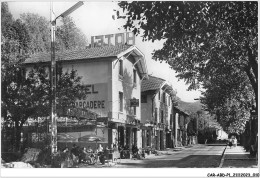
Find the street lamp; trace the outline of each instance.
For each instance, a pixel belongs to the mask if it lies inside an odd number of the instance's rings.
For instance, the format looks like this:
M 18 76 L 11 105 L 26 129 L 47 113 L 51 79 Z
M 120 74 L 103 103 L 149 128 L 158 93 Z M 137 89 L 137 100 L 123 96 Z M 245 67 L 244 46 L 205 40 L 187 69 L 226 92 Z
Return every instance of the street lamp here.
M 57 153 L 57 125 L 56 114 L 57 116 L 56 109 L 56 70 L 55 51 L 55 38 L 56 20 L 60 17 L 62 17 L 63 18 L 67 16 L 77 9 L 84 4 L 82 3 L 84 2 L 80 1 L 64 12 L 62 14 L 55 18 L 53 12 L 53 5 L 51 2 L 51 96 L 52 94 L 51 103 L 51 153 L 53 154 Z

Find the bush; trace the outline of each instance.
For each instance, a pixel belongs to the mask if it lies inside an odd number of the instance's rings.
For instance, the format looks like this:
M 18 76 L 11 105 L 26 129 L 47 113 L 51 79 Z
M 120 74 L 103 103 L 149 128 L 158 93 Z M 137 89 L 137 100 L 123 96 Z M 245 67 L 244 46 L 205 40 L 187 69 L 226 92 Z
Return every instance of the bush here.
M 41 151 L 40 149 L 32 148 L 28 148 L 26 152 L 23 156 L 21 160 L 22 162 L 29 163 L 33 163 L 37 161 L 39 154 Z
M 51 154 L 51 147 L 46 147 L 42 150 L 41 151 L 38 156 L 37 163 L 39 163 L 41 165 L 51 165 L 51 159 L 52 161 Z
M 21 158 L 22 154 L 19 152 L 13 152 L 9 153 L 2 153 L 1 155 L 2 159 L 6 162 L 10 162 L 17 161 Z

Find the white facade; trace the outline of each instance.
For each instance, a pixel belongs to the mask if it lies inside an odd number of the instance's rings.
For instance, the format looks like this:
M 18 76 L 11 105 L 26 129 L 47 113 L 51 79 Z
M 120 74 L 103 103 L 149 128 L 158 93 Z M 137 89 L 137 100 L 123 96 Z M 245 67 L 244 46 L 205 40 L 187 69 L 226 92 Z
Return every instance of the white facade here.
M 128 59 L 123 56 L 120 59 L 114 58 L 95 60 L 84 61 L 68 63 L 63 65 L 63 71 L 69 70 L 72 68 L 76 70 L 79 76 L 83 76 L 82 83 L 86 85 L 91 85 L 89 88 L 90 92 L 85 100 L 79 100 L 75 103 L 81 107 L 88 106 L 87 102 L 96 102 L 96 104 L 88 105 L 92 107 L 85 107 L 88 109 L 98 114 L 102 117 L 108 117 L 111 121 L 119 123 L 125 123 L 128 117 L 134 118 L 140 121 L 141 117 L 141 106 L 139 103 L 139 107 L 136 107 L 136 111 L 134 113 L 134 107 L 130 107 L 130 99 L 136 98 L 140 100 L 141 96 L 140 87 L 141 75 L 138 74 L 138 68 L 134 67 L 135 60 L 132 56 L 128 56 Z M 123 93 L 123 109 L 124 110 L 120 111 L 120 103 L 119 92 Z M 115 128 L 112 132 L 112 143 L 115 143 L 115 139 L 118 135 Z M 121 59 L 123 66 L 123 75 L 119 75 L 120 61 Z M 141 139 L 137 139 L 137 146 L 141 148 Z M 134 69 L 136 72 L 136 81 L 135 83 L 133 77 L 134 75 Z M 142 133 L 138 130 L 137 133 L 137 138 L 142 138 L 138 136 Z
M 144 147 L 148 146 L 157 149 L 164 149 L 167 147 L 172 147 L 173 143 L 173 138 L 172 134 L 173 130 L 173 122 L 172 100 L 173 92 L 172 87 L 167 84 L 164 80 L 156 77 L 150 76 L 148 80 L 142 85 L 142 100 L 141 107 L 142 111 L 141 114 L 142 122 L 146 127 L 143 128 L 143 138 L 145 139 L 142 145 Z
M 100 53 L 107 52 L 109 49 L 114 54 L 114 50 L 119 51 L 119 53 L 113 56 L 90 58 L 78 58 L 71 60 L 66 60 L 62 61 L 62 70 L 64 71 L 76 70 L 78 75 L 82 77 L 81 81 L 83 85 L 86 85 L 88 93 L 86 97 L 76 101 L 74 104 L 78 107 L 87 109 L 94 112 L 100 116 L 98 117 L 108 118 L 109 123 L 117 123 L 117 126 L 112 128 L 101 128 L 96 132 L 107 139 L 108 144 L 117 144 L 119 135 L 118 131 L 118 127 L 124 127 L 123 135 L 126 136 L 126 128 L 128 128 L 128 139 L 124 138 L 121 144 L 127 144 L 130 146 L 135 143 L 139 147 L 141 147 L 142 140 L 141 139 L 141 132 L 137 125 L 141 118 L 141 106 L 140 102 L 141 98 L 141 89 L 140 84 L 141 80 L 146 74 L 146 67 L 143 54 L 134 46 L 125 46 L 123 51 L 119 46 L 118 48 L 114 46 L 112 51 L 110 47 L 107 47 L 87 49 L 96 52 L 100 49 Z M 139 100 L 139 106 L 135 107 L 130 107 L 130 99 L 134 99 L 134 98 Z M 119 92 L 122 97 L 122 101 L 120 101 Z M 122 109 L 120 109 L 120 103 L 122 103 Z M 122 73 L 120 75 L 120 65 Z M 31 68 L 29 64 L 27 68 Z M 65 59 L 68 56 L 64 56 Z

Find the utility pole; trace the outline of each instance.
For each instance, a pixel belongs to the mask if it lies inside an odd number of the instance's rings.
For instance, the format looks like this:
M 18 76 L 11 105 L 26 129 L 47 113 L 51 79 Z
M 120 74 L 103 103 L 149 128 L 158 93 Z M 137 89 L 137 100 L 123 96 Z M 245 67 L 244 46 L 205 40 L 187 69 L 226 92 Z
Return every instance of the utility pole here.
M 51 109 L 51 151 L 54 155 L 57 151 L 57 128 L 56 111 L 56 69 L 55 50 L 55 33 L 56 21 L 55 17 L 53 13 L 53 2 L 51 2 L 51 98 L 52 96 Z
M 56 20 L 60 17 L 64 18 L 70 14 L 84 4 L 82 3 L 84 2 L 80 1 L 67 10 L 57 17 L 55 19 L 55 16 L 53 12 L 53 2 L 51 2 L 51 78 L 50 76 L 51 80 L 51 152 L 52 154 L 56 154 L 57 152 L 57 120 L 56 101 L 56 81 L 57 83 L 56 74 L 56 69 L 55 50 L 55 36 L 56 24 Z

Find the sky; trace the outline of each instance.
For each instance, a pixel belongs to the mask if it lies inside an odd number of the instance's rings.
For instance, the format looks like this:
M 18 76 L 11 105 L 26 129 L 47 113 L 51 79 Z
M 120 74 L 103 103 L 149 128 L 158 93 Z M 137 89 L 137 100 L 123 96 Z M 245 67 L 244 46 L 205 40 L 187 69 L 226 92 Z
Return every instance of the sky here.
M 126 32 L 122 27 L 124 20 L 113 20 L 111 15 L 115 15 L 114 9 L 118 10 L 119 9 L 116 2 L 109 1 L 101 2 L 84 2 L 84 5 L 79 8 L 70 15 L 73 19 L 78 28 L 85 34 L 90 44 L 90 36 L 94 36 L 110 34 L 122 33 Z M 194 102 L 194 99 L 200 96 L 200 91 L 187 91 L 188 85 L 187 86 L 183 80 L 178 81 L 175 71 L 169 68 L 169 65 L 165 63 L 161 63 L 152 59 L 152 54 L 153 50 L 162 48 L 163 44 L 163 41 L 149 42 L 143 42 L 140 36 L 136 36 L 136 47 L 142 51 L 145 56 L 148 72 L 148 74 L 165 79 L 168 83 L 172 84 L 173 88 L 177 91 L 177 95 L 182 101 L 189 102 Z M 26 2 L 21 1 L 17 2 L 8 2 L 9 9 L 15 19 L 19 18 L 20 14 L 29 12 L 32 13 L 36 13 L 44 17 L 48 20 L 50 20 L 50 2 Z M 59 1 L 57 2 L 53 2 L 53 10 L 56 16 L 58 16 L 76 3 L 76 1 L 64 2 Z M 58 19 L 57 24 L 61 23 Z

